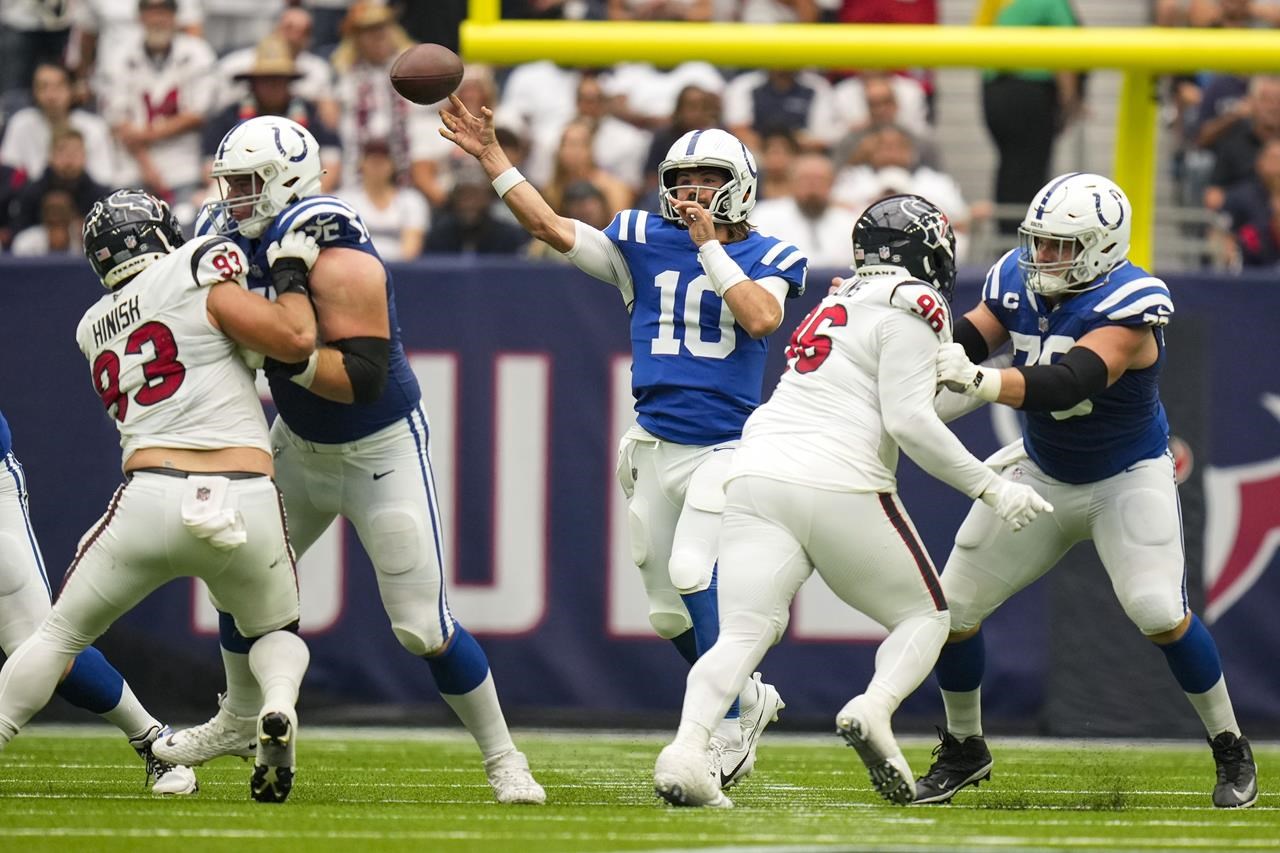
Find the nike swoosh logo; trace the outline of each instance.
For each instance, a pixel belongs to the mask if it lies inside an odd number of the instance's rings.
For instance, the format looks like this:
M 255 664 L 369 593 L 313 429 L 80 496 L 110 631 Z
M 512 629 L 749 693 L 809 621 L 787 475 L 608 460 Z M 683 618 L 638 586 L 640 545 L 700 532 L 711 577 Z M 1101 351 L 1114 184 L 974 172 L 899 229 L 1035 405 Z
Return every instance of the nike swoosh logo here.
M 394 472 L 395 468 L 385 472 L 379 473 L 374 473 L 371 478 L 376 481 Z
M 720 785 L 722 788 L 729 783 L 732 778 L 744 764 L 749 756 L 749 751 L 742 759 L 729 773 L 725 773 L 722 768 L 719 774 L 720 776 Z
M 174 739 L 174 735 L 172 734 L 167 736 L 165 740 L 165 744 L 170 747 L 176 746 Z

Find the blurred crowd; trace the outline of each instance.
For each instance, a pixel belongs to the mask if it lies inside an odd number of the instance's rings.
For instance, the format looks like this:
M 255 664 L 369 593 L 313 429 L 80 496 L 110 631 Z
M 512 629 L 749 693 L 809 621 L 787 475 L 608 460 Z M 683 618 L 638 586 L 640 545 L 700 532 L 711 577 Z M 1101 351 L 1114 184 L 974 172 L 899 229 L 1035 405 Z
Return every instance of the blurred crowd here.
M 362 214 L 384 259 L 403 260 L 430 253 L 524 254 L 558 260 L 558 254 L 529 240 L 496 198 L 477 165 L 438 134 L 440 104 L 419 107 L 397 96 L 387 74 L 396 57 L 414 42 L 431 41 L 455 48 L 467 0 L 0 0 L 0 249 L 22 255 L 79 251 L 79 219 L 95 198 L 113 188 L 139 185 L 169 200 L 187 227 L 214 192 L 207 174 L 224 132 L 246 117 L 278 113 L 306 125 L 318 139 L 326 172 L 323 189 L 347 200 Z M 470 63 L 456 95 L 472 110 L 494 105 L 503 149 L 561 213 L 603 228 L 621 208 L 657 209 L 657 167 L 673 141 L 690 128 L 722 126 L 742 138 L 759 158 L 761 198 L 751 222 L 802 247 L 814 266 L 847 266 L 851 226 L 864 207 L 896 191 L 924 194 L 947 214 L 961 237 L 962 261 L 968 232 L 1001 204 L 1022 204 L 1047 179 L 1055 136 L 1081 115 L 1084 78 L 1047 71 L 985 71 L 982 111 L 999 159 L 990 199 L 971 204 L 942 166 L 934 124 L 935 80 L 927 70 L 903 69 L 894 72 L 729 70 L 691 61 L 666 71 L 637 62 L 600 69 L 565 68 L 546 60 L 505 69 Z M 1181 201 L 1221 212 L 1220 253 L 1233 265 L 1275 264 L 1280 253 L 1280 78 L 1187 73 L 1168 82 L 1169 121 L 1178 128 L 1177 181 Z M 938 0 L 503 0 L 504 17 L 780 22 L 938 23 Z M 1280 18 L 1280 5 L 1238 0 L 1158 0 L 1151 5 L 1152 23 L 1171 26 L 1273 26 Z M 1081 26 L 1070 0 L 1011 0 L 999 11 L 998 25 Z M 1011 236 L 1017 220 L 1004 219 L 993 226 Z

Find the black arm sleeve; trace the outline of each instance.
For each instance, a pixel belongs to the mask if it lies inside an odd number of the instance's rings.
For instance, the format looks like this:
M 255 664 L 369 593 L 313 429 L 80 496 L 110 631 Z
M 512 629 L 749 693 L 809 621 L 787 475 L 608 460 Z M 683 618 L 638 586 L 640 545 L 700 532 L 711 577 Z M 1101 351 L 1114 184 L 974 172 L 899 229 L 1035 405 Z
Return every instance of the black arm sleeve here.
M 975 364 L 981 364 L 990 354 L 988 345 L 982 335 L 967 317 L 961 316 L 955 321 L 953 329 L 953 341 L 961 345 L 964 349 L 969 360 Z
M 1061 411 L 1069 409 L 1103 391 L 1108 387 L 1108 370 L 1105 361 L 1093 351 L 1085 347 L 1076 346 L 1071 349 L 1055 364 L 1014 368 L 1023 374 L 1025 382 L 1025 394 L 1021 409 L 1029 411 Z
M 353 337 L 332 342 L 328 345 L 343 353 L 343 363 L 352 386 L 355 403 L 372 403 L 380 398 L 387 384 L 389 364 L 390 344 L 388 339 L 373 337 Z

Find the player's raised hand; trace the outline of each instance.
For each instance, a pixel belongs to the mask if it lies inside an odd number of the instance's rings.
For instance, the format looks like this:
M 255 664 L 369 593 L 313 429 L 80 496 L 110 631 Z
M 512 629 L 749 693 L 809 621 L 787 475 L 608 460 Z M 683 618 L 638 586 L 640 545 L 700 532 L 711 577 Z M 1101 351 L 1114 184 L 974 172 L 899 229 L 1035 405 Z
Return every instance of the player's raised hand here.
M 274 268 L 279 260 L 292 258 L 302 261 L 308 271 L 313 267 L 318 257 L 320 249 L 315 239 L 311 235 L 299 230 L 289 232 L 279 240 L 272 243 L 267 249 L 267 257 L 269 266 Z
M 963 345 L 953 342 L 940 345 L 936 359 L 937 383 L 952 391 L 991 402 L 995 402 L 999 395 L 1001 384 L 999 369 L 985 369 L 972 363 L 966 354 Z
M 704 243 L 716 239 L 715 224 L 709 212 L 698 202 L 694 200 L 678 200 L 673 197 L 672 203 L 679 216 L 680 220 L 686 224 L 691 238 L 695 245 L 700 247 Z
M 1031 487 L 1027 485 L 1013 482 L 997 477 L 980 496 L 981 500 L 993 509 L 1000 518 L 1016 532 L 1031 523 L 1040 513 L 1053 511 L 1053 506 Z
M 473 115 L 456 95 L 450 95 L 452 110 L 441 110 L 439 114 L 444 125 L 439 132 L 444 138 L 448 139 L 473 156 L 479 158 L 489 146 L 496 145 L 496 137 L 493 112 L 487 107 L 482 107 L 480 116 Z

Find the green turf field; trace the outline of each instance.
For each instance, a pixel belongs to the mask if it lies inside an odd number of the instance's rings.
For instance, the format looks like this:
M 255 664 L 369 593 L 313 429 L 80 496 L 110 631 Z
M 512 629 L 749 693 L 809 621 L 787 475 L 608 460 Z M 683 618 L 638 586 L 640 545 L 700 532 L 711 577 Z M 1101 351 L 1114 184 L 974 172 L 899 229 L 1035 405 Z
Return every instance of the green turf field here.
M 1264 792 L 1253 809 L 1222 811 L 1209 804 L 1213 767 L 1208 747 L 1068 742 L 993 741 L 996 769 L 991 785 L 963 791 L 952 806 L 896 808 L 876 798 L 854 753 L 835 737 L 766 735 L 755 774 L 731 793 L 738 807 L 729 811 L 672 809 L 652 796 L 651 771 L 663 739 L 652 735 L 529 733 L 517 734 L 550 798 L 546 807 L 501 807 L 493 803 L 474 745 L 457 733 L 302 728 L 298 782 L 288 804 L 257 805 L 248 798 L 249 764 L 224 758 L 200 770 L 202 792 L 190 798 L 155 798 L 143 788 L 141 762 L 107 728 L 32 727 L 0 754 L 0 851 L 23 853 L 38 851 L 339 851 L 345 853 L 384 851 L 661 851 L 701 848 L 780 850 L 1280 850 L 1280 799 L 1267 770 L 1280 766 L 1280 746 L 1256 747 Z M 913 769 L 927 768 L 931 743 L 916 738 L 903 743 Z

